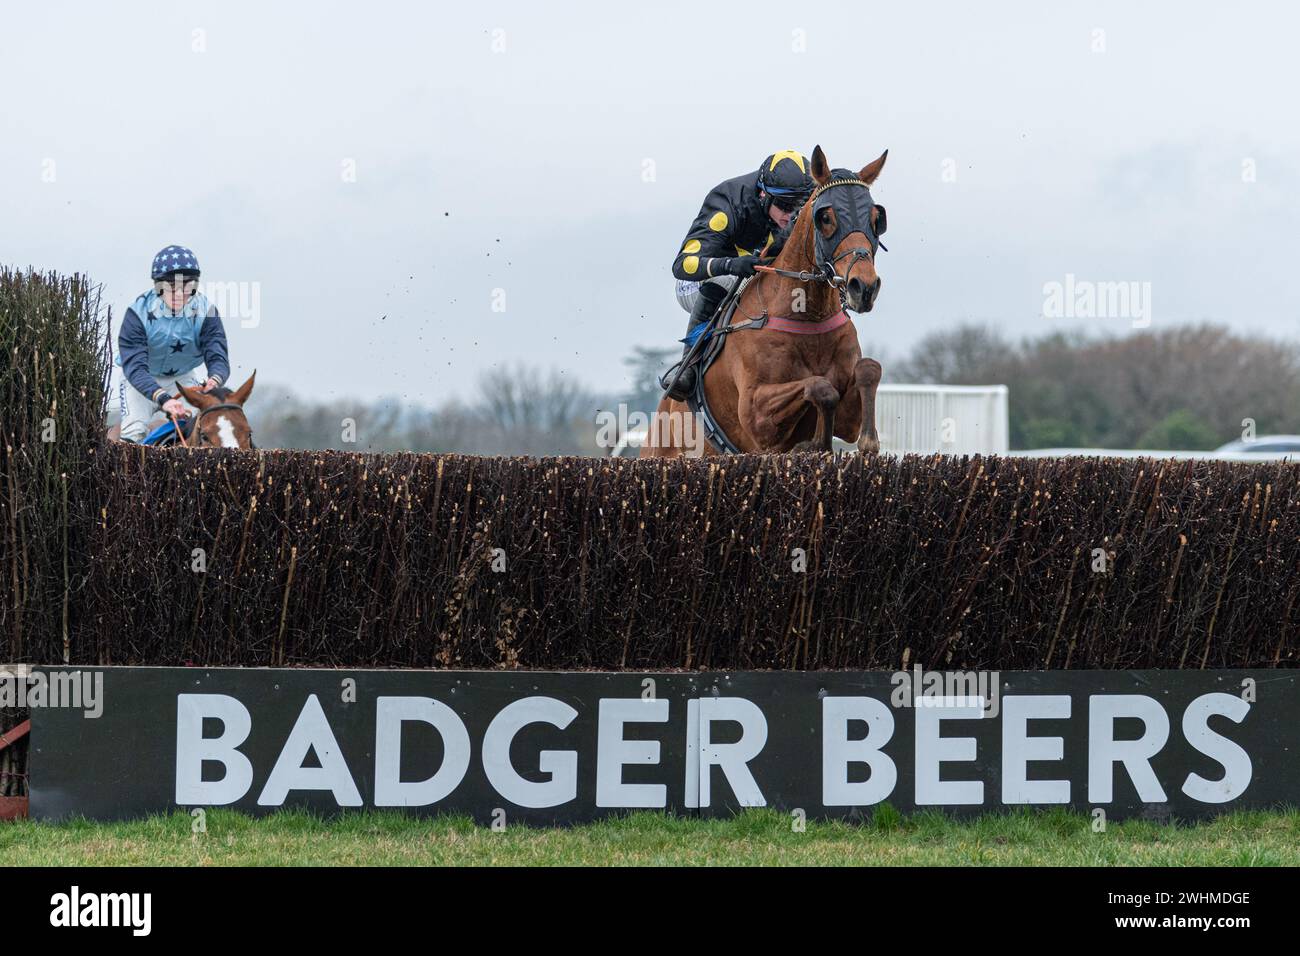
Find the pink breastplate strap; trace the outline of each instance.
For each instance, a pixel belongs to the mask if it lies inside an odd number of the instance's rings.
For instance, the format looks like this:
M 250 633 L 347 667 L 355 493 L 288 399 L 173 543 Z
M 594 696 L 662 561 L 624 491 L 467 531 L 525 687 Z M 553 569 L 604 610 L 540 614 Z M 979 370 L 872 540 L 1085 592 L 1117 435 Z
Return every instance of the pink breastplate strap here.
M 823 334 L 839 328 L 849 321 L 849 316 L 842 310 L 834 315 L 819 322 L 812 322 L 783 317 L 769 316 L 766 323 L 766 328 L 797 334 Z

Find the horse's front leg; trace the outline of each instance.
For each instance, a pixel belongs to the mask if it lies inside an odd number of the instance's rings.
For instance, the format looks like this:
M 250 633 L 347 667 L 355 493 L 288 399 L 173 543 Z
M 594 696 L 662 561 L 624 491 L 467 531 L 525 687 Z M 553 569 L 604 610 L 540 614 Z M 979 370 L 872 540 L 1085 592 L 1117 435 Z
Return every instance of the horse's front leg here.
M 818 411 L 817 431 L 813 439 L 800 442 L 791 449 L 796 452 L 832 452 L 832 441 L 835 424 L 836 409 L 840 401 L 839 391 L 824 377 L 813 377 L 805 380 L 804 391 L 805 402 L 812 404 Z
M 871 358 L 860 359 L 854 369 L 854 381 L 860 397 L 861 405 L 862 421 L 857 441 L 859 452 L 864 455 L 875 455 L 879 453 L 880 444 L 876 428 L 875 402 L 877 388 L 882 378 L 882 368 L 879 362 Z
M 793 451 L 830 451 L 835 422 L 835 412 L 840 399 L 839 393 L 828 380 L 820 376 L 810 377 L 790 382 L 757 386 L 741 400 L 739 410 L 743 426 L 756 443 L 755 451 L 767 452 L 782 450 L 790 445 L 796 428 L 811 403 L 818 411 L 818 422 L 815 436 L 794 446 Z

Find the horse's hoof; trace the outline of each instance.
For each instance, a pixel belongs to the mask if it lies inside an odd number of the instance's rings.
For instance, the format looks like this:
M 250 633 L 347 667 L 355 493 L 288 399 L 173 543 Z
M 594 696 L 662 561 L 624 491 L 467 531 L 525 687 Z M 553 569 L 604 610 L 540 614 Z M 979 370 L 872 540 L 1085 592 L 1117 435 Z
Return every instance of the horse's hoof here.
M 868 456 L 875 456 L 879 454 L 880 446 L 878 439 L 863 438 L 858 443 L 858 449 L 860 454 Z
M 814 440 L 808 440 L 797 443 L 791 450 L 791 453 L 825 453 L 826 451 L 819 443 Z

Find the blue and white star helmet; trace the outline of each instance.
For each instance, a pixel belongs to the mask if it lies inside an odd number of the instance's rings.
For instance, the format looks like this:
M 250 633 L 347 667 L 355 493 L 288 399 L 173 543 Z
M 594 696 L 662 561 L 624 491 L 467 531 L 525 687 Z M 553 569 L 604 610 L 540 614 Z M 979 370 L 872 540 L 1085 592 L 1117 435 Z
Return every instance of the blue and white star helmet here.
M 184 275 L 196 277 L 200 275 L 199 263 L 194 253 L 188 248 L 177 245 L 170 245 L 157 253 L 153 260 L 151 272 L 151 278 L 155 281 L 180 273 Z

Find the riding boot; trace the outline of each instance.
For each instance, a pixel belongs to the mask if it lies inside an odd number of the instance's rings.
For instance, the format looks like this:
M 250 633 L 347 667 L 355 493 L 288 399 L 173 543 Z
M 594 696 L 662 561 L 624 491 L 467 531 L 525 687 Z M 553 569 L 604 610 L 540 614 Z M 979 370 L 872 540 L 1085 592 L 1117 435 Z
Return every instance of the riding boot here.
M 676 401 L 685 401 L 694 389 L 697 372 L 696 363 L 705 350 L 700 347 L 692 357 L 691 334 L 702 324 L 712 319 L 718 306 L 726 296 L 729 290 L 715 282 L 702 282 L 699 287 L 699 294 L 689 318 L 683 359 L 664 374 L 661 383 L 670 398 Z

